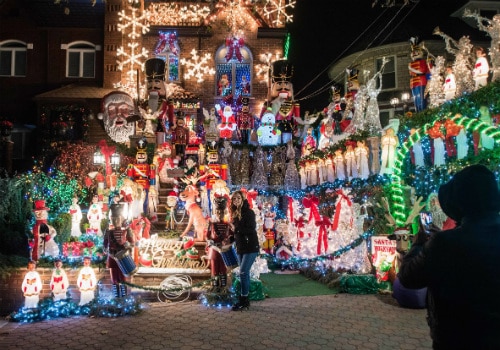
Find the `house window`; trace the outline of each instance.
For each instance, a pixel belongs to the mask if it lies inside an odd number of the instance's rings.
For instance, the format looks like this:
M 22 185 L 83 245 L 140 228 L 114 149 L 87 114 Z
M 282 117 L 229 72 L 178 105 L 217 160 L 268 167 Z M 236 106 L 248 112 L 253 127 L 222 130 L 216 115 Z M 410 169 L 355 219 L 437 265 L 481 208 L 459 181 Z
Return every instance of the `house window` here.
M 382 74 L 382 90 L 392 89 L 396 88 L 396 71 L 395 56 L 385 57 L 387 61 L 384 67 Z M 378 58 L 376 61 L 376 71 L 379 72 L 382 66 L 383 58 Z M 377 80 L 377 89 L 379 86 L 379 80 Z
M 0 43 L 0 76 L 22 77 L 26 76 L 27 58 L 27 44 L 19 41 L 7 41 Z
M 67 51 L 67 58 L 66 77 L 71 78 L 95 78 L 95 63 L 96 49 L 95 45 L 90 43 L 80 42 L 68 44 Z
M 174 32 L 164 32 L 160 31 L 158 41 L 154 50 L 156 57 L 164 60 L 166 64 L 166 75 L 165 80 L 168 82 L 179 82 L 179 64 L 180 48 L 178 43 L 177 34 Z
M 216 63 L 216 96 L 224 97 L 232 94 L 236 98 L 240 96 L 251 96 L 251 81 L 252 73 L 251 69 L 253 59 L 250 50 L 245 46 L 232 46 L 234 47 L 223 46 L 217 50 L 215 61 Z

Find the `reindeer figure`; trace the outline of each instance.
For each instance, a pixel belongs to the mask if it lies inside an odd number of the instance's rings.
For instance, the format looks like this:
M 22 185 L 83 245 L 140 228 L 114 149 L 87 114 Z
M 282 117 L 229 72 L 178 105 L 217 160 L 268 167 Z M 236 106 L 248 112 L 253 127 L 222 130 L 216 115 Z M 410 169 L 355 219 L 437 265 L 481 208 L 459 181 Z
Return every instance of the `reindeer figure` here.
M 193 226 L 195 235 L 195 241 L 205 241 L 206 239 L 208 223 L 204 217 L 202 211 L 200 207 L 196 202 L 196 198 L 198 197 L 199 193 L 197 189 L 194 185 L 190 184 L 191 185 L 187 185 L 184 191 L 179 194 L 179 199 L 185 202 L 185 207 L 187 212 L 189 216 L 189 220 L 187 225 L 184 231 L 180 237 L 186 237 L 191 227 Z

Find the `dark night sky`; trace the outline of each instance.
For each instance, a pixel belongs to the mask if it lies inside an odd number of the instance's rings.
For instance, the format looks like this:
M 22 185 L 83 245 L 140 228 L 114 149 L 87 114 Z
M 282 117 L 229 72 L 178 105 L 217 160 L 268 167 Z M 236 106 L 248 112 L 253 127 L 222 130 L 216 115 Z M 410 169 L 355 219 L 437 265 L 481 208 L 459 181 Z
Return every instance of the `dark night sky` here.
M 312 93 L 329 82 L 327 71 L 328 66 L 348 54 L 366 49 L 369 44 L 373 42 L 372 47 L 395 42 L 408 41 L 411 36 L 418 36 L 421 40 L 430 39 L 439 40 L 438 36 L 432 35 L 433 30 L 437 25 L 448 34 L 453 35 L 455 28 L 464 26 L 460 19 L 447 17 L 469 1 L 465 0 L 428 0 L 410 1 L 409 5 L 404 7 L 381 7 L 380 3 L 386 0 L 379 0 L 379 6 L 372 7 L 372 0 L 298 0 L 293 13 L 294 22 L 288 25 L 288 29 L 291 34 L 291 43 L 289 59 L 295 66 L 294 84 L 295 96 L 299 100 Z M 327 91 L 318 97 L 300 101 L 301 110 L 320 110 L 329 103 L 329 92 Z M 471 32 L 457 32 L 456 39 L 463 35 L 474 35 L 474 30 L 470 28 Z M 403 0 L 397 0 L 400 4 Z

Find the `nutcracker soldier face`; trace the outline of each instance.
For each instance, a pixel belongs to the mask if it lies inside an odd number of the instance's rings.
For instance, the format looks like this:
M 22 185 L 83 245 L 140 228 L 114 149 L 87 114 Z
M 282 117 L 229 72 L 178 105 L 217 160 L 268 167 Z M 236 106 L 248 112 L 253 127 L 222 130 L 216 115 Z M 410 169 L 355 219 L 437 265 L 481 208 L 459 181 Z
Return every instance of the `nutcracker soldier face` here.
M 165 61 L 159 58 L 150 58 L 145 63 L 145 67 L 147 83 L 147 90 L 149 95 L 156 94 L 161 97 L 166 97 L 165 74 Z
M 293 66 L 286 60 L 280 60 L 273 62 L 272 71 L 272 84 L 271 93 L 272 97 L 293 98 L 293 85 L 291 79 L 293 76 Z
M 137 149 L 136 158 L 136 162 L 140 164 L 147 163 L 148 157 L 146 150 L 147 148 L 147 142 L 145 138 L 141 138 L 137 143 Z
M 413 36 L 410 40 L 411 46 L 411 50 L 410 57 L 412 61 L 416 61 L 424 58 L 424 53 L 420 45 L 418 45 L 418 38 L 415 38 Z
M 130 136 L 134 135 L 134 122 L 128 122 L 127 119 L 134 113 L 134 103 L 131 96 L 123 92 L 114 92 L 107 95 L 103 98 L 103 118 L 104 126 L 106 131 L 113 141 L 120 143 L 128 142 Z

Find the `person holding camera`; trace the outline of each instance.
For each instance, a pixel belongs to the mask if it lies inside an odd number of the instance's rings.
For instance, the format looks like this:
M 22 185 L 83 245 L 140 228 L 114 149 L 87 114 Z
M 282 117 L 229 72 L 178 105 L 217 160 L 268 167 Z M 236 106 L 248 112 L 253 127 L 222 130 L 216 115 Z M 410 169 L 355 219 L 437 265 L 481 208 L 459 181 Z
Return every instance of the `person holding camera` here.
M 447 183 L 440 187 L 438 195 L 439 201 L 445 214 L 457 222 L 457 228 L 434 233 L 426 243 L 413 245 L 421 248 L 417 255 L 409 255 L 404 258 L 397 277 L 405 288 L 428 288 L 427 301 L 427 317 L 434 349 L 498 349 L 500 345 L 500 299 L 497 294 L 500 289 L 500 260 L 498 255 L 500 250 L 500 194 L 494 174 L 483 165 L 472 165 L 461 170 Z

